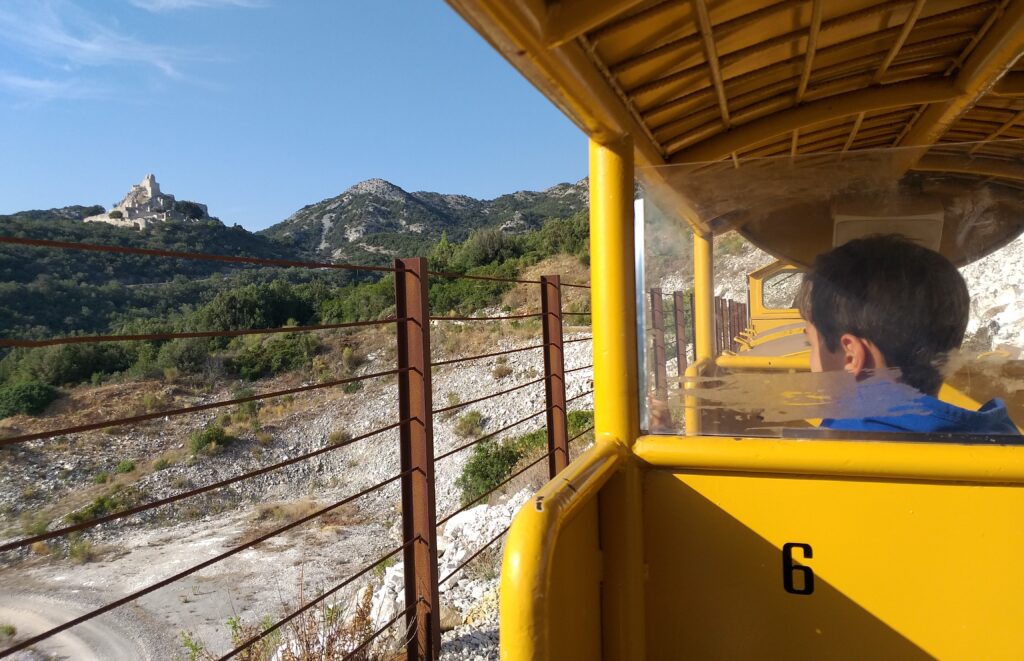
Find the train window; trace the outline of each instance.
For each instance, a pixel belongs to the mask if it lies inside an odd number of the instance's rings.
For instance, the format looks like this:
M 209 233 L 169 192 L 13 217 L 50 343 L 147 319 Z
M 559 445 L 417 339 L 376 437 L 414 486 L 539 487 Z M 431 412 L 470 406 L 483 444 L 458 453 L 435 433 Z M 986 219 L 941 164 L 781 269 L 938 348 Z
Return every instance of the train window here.
M 762 289 L 762 304 L 764 308 L 772 310 L 791 309 L 796 308 L 796 297 L 803 279 L 803 273 L 799 271 L 784 271 L 775 274 L 764 280 L 761 285 Z
M 1024 180 L 994 167 L 974 172 L 981 160 L 1006 150 L 997 142 L 942 146 L 941 156 L 919 149 L 894 149 L 747 159 L 659 168 L 657 176 L 671 186 L 650 186 L 638 203 L 638 326 L 644 427 L 653 432 L 801 438 L 872 438 L 898 440 L 909 435 L 924 442 L 1017 443 L 1024 414 Z

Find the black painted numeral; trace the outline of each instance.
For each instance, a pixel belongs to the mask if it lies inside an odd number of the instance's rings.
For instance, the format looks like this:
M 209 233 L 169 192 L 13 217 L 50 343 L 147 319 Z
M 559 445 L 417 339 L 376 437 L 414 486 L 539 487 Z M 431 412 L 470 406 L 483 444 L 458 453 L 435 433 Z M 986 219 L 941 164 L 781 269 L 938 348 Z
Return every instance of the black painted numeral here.
M 803 559 L 813 558 L 813 550 L 809 544 L 801 543 L 785 543 L 782 549 L 783 581 L 784 589 L 791 594 L 804 595 L 811 595 L 814 590 L 814 574 L 811 568 L 801 564 L 795 560 L 792 555 L 793 549 L 800 549 L 803 553 Z M 801 581 L 794 580 L 797 575 L 802 577 Z

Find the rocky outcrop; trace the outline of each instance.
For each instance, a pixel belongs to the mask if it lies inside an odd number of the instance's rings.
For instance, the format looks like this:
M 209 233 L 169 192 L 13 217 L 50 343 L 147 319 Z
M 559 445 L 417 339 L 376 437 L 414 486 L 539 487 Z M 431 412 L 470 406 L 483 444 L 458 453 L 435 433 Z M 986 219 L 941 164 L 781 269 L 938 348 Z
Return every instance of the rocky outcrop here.
M 163 193 L 153 174 L 147 174 L 140 184 L 133 185 L 127 195 L 108 212 L 86 217 L 84 222 L 101 222 L 129 228 L 142 229 L 153 223 L 165 222 L 171 220 L 200 219 L 209 217 L 206 205 L 190 202 L 188 211 L 183 211 L 173 195 Z

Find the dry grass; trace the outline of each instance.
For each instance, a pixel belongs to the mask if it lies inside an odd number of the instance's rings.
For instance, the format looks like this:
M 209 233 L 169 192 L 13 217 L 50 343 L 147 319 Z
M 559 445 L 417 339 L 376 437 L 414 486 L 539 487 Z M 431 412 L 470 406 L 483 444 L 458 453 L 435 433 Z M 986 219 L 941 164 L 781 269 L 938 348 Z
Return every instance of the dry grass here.
M 298 661 L 348 659 L 355 661 L 397 661 L 404 658 L 404 652 L 396 653 L 382 649 L 385 635 L 349 657 L 355 649 L 375 633 L 371 616 L 373 585 L 369 584 L 358 595 L 347 618 L 344 606 L 338 602 L 322 603 L 307 609 L 281 628 L 268 633 L 234 658 L 244 661 Z M 234 617 L 226 621 L 231 634 L 232 647 L 238 647 L 271 628 L 274 622 L 269 616 L 258 623 L 246 623 Z M 193 661 L 209 661 L 220 657 L 207 649 L 204 643 L 187 632 L 182 632 L 181 639 L 187 655 Z M 297 606 L 283 608 L 283 612 L 292 613 L 307 604 L 301 583 Z
M 267 503 L 258 506 L 250 522 L 249 528 L 234 540 L 234 544 L 245 544 L 271 531 L 308 516 L 326 505 L 309 497 L 295 501 Z M 309 522 L 308 526 L 316 525 L 320 532 L 335 532 L 364 521 L 357 506 L 354 502 L 338 507 L 318 517 L 315 522 Z

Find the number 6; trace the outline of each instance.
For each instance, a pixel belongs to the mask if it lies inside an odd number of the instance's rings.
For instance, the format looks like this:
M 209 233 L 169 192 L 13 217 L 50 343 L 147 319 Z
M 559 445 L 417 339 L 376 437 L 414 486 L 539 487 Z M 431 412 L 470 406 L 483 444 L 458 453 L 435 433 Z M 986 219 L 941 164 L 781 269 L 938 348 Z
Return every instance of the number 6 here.
M 813 550 L 809 544 L 801 543 L 785 543 L 782 549 L 783 579 L 784 589 L 791 594 L 804 595 L 811 595 L 814 590 L 814 577 L 813 570 L 809 567 L 801 564 L 793 559 L 792 552 L 794 548 L 802 550 L 805 559 L 813 558 Z M 799 588 L 795 586 L 794 575 L 799 573 L 803 577 L 802 584 Z

